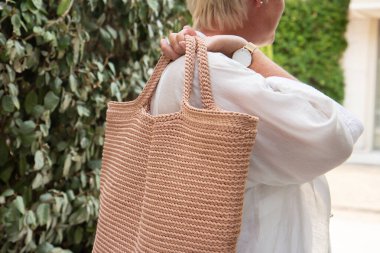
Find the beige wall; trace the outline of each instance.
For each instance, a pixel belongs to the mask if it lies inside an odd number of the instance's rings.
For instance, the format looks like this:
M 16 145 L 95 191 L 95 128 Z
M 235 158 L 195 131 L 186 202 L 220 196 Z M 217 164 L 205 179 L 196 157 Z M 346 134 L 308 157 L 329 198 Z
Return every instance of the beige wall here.
M 379 2 L 379 0 L 351 0 L 351 3 L 375 3 Z
M 358 17 L 362 17 L 366 18 L 370 17 L 375 18 L 379 18 L 380 16 L 380 0 L 351 0 L 350 8 L 350 12 Z
M 380 0 L 352 0 L 350 8 L 350 19 L 347 30 L 346 36 L 348 43 L 348 47 L 344 55 L 342 64 L 344 69 L 345 81 L 345 98 L 344 105 L 357 116 L 364 124 L 365 130 L 355 147 L 356 151 L 363 151 L 365 152 L 373 150 L 374 128 L 374 121 L 375 93 L 377 77 L 378 33 L 378 29 L 379 20 L 376 16 L 380 16 Z

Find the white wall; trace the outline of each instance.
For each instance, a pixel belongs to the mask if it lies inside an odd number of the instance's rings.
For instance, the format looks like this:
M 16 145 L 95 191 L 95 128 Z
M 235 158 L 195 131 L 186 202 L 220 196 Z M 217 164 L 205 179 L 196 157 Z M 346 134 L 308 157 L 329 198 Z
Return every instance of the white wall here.
M 371 17 L 365 17 L 351 13 L 346 36 L 348 43 L 348 47 L 344 55 L 343 64 L 345 79 L 345 98 L 344 105 L 360 119 L 364 123 L 365 129 L 355 148 L 358 151 L 371 151 L 373 147 L 374 115 L 374 106 L 375 96 L 377 59 L 378 41 L 378 19 Z

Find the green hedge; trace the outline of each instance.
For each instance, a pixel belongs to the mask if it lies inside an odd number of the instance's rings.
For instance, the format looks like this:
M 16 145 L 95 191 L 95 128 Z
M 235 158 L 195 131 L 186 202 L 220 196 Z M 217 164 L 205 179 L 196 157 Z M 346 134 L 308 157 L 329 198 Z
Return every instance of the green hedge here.
M 189 16 L 184 7 L 184 0 L 78 0 L 73 4 L 73 0 L 25 0 L 21 1 L 0 1 L 0 224 L 0 252 L 91 252 L 98 212 L 99 178 L 103 140 L 106 103 L 110 100 L 131 100 L 140 92 L 159 55 L 159 39 L 170 30 L 179 30 L 183 24 L 189 23 Z M 299 5 L 289 0 L 288 9 L 279 29 L 278 42 L 274 47 L 275 58 L 297 76 L 339 99 L 342 95 L 342 77 L 338 62 L 345 45 L 342 35 L 345 22 L 345 4 L 338 8 L 338 4 L 348 1 L 311 2 Z M 308 18 L 301 18 L 306 13 Z
M 0 167 L 0 252 L 65 252 L 61 249 L 68 249 L 74 252 L 90 252 L 92 245 L 98 212 L 99 174 L 103 141 L 106 102 L 110 100 L 131 100 L 139 93 L 150 73 L 160 53 L 159 40 L 169 29 L 178 30 L 185 21 L 176 15 L 184 10 L 184 2 L 150 0 L 146 1 L 118 0 L 77 0 L 58 0 L 0 1 L 0 20 Z
M 344 95 L 344 81 L 342 69 L 340 63 L 343 53 L 347 45 L 344 35 L 347 25 L 347 13 L 350 0 L 311 1 L 301 0 L 287 0 L 285 13 L 278 28 L 276 40 L 273 47 L 274 55 L 274 60 L 301 80 L 312 85 L 337 101 L 342 102 Z

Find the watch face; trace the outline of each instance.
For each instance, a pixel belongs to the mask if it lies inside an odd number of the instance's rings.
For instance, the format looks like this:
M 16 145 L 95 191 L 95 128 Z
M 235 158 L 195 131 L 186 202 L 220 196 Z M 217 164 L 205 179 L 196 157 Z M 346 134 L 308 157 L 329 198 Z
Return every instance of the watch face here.
M 233 59 L 240 63 L 246 67 L 250 66 L 252 61 L 252 56 L 248 49 L 242 48 L 236 51 L 235 51 L 232 57 L 232 59 Z

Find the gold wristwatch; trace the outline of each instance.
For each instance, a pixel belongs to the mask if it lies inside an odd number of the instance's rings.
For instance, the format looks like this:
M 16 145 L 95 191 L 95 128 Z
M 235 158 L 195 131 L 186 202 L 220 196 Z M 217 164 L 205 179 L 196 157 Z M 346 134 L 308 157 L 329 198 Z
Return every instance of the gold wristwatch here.
M 250 42 L 249 43 L 244 46 L 244 47 L 237 50 L 233 53 L 232 59 L 240 63 L 246 67 L 249 67 L 253 62 L 253 54 L 254 52 L 257 48 L 257 46 Z

